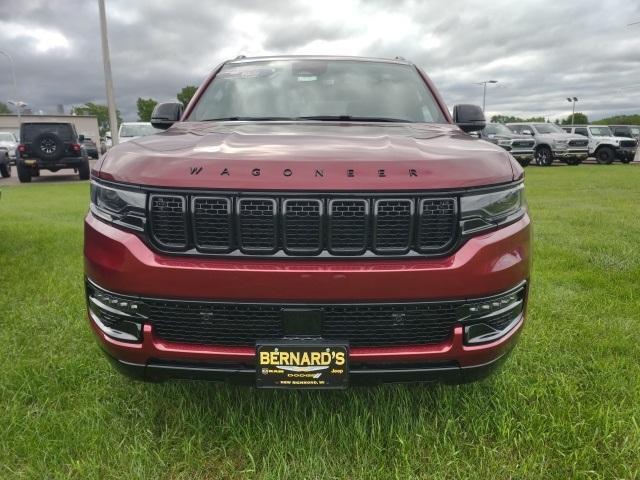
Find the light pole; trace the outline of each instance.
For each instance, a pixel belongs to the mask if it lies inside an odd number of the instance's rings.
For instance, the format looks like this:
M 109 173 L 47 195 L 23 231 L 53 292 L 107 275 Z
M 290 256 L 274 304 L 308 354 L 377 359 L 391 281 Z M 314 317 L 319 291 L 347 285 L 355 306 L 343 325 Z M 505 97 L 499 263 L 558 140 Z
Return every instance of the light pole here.
M 119 142 L 117 118 L 115 102 L 113 92 L 113 85 L 108 42 L 106 16 L 104 0 L 98 0 L 99 6 L 101 36 L 103 63 L 104 69 L 107 99 L 109 114 L 109 118 L 111 133 L 112 145 L 117 145 Z
M 487 85 L 488 83 L 495 84 L 499 82 L 496 80 L 487 80 L 485 81 L 480 82 L 476 83 L 479 85 L 483 85 L 483 104 L 482 109 L 483 113 L 485 111 L 486 99 L 486 91 Z
M 571 123 L 572 127 L 574 125 L 575 105 L 575 104 L 578 100 L 578 98 L 576 97 L 567 97 L 567 101 L 571 103 L 572 103 L 572 110 Z
M 17 84 L 14 61 L 11 55 L 4 50 L 0 50 L 0 55 L 5 56 L 9 60 L 11 68 L 13 83 L 14 91 L 14 95 L 17 100 L 18 97 Z M 14 102 L 8 102 L 14 105 L 16 105 L 19 125 L 21 124 L 21 118 L 20 107 L 17 106 L 16 103 L 24 103 L 16 101 Z

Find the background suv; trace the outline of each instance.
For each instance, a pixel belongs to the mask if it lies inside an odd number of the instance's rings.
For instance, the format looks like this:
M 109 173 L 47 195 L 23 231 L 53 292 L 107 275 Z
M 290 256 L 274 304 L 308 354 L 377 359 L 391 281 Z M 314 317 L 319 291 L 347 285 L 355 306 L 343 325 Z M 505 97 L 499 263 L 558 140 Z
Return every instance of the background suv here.
M 538 165 L 547 166 L 552 164 L 554 159 L 558 159 L 563 161 L 570 165 L 578 165 L 588 157 L 588 140 L 583 137 L 569 134 L 556 125 L 551 123 L 510 123 L 506 125 L 513 131 L 517 133 L 532 136 L 536 140 L 535 153 L 535 160 Z
M 70 123 L 40 123 L 22 122 L 20 129 L 20 143 L 18 147 L 19 157 L 17 164 L 18 177 L 21 182 L 30 182 L 33 176 L 38 176 L 41 169 L 49 170 L 54 172 L 63 169 L 72 169 L 79 174 L 80 180 L 88 180 L 90 176 L 89 160 L 81 144 L 84 137 L 78 135 L 74 125 Z
M 624 125 L 609 125 L 609 127 L 615 137 L 624 137 L 636 139 L 638 141 L 640 141 L 640 125 L 630 125 L 632 126 Z
M 155 380 L 174 377 L 232 381 L 264 388 L 338 388 L 361 383 L 424 381 L 466 382 L 487 375 L 512 349 L 525 322 L 531 259 L 531 227 L 524 195 L 524 170 L 506 150 L 467 134 L 485 127 L 483 111 L 475 105 L 455 105 L 452 117 L 430 79 L 410 61 L 347 57 L 290 57 L 240 58 L 221 64 L 205 81 L 184 112 L 181 102 L 157 105 L 151 123 L 168 131 L 117 145 L 97 163 L 91 185 L 91 206 L 85 220 L 84 246 L 88 324 L 115 367 L 136 378 Z
M 588 138 L 589 142 L 589 152 L 590 156 L 594 156 L 599 163 L 604 164 L 610 164 L 617 158 L 623 163 L 629 163 L 633 160 L 637 146 L 637 140 L 623 137 L 615 137 L 609 127 L 601 125 L 580 125 L 578 126 L 564 126 L 562 127 L 566 132 L 583 136 Z
M 512 154 L 515 159 L 524 167 L 529 165 L 534 156 L 535 140 L 530 136 L 517 134 L 504 125 L 497 123 L 488 123 L 485 128 L 479 132 L 479 137 L 490 142 L 500 146 Z

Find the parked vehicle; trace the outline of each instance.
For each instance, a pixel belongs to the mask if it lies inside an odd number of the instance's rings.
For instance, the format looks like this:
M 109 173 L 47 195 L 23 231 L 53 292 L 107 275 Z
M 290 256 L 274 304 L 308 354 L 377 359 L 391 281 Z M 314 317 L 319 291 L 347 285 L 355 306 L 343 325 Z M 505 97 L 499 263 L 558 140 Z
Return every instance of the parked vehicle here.
M 576 125 L 572 126 L 564 126 L 562 127 L 566 132 L 583 136 L 588 138 L 589 144 L 589 155 L 595 157 L 599 164 L 611 164 L 615 159 L 619 159 L 623 163 L 628 163 L 633 160 L 637 146 L 637 140 L 621 137 L 614 136 L 609 127 L 601 125 Z
M 627 126 L 623 125 L 609 125 L 609 127 L 615 137 L 623 137 L 632 138 L 640 142 L 640 126 L 636 125 Z
M 119 128 L 119 141 L 121 143 L 157 133 L 163 130 L 155 128 L 148 122 L 123 122 Z
M 90 176 L 89 161 L 80 143 L 83 139 L 82 135 L 77 134 L 75 127 L 72 123 L 52 122 L 40 123 L 22 122 L 20 129 L 20 143 L 18 147 L 19 157 L 17 161 L 18 178 L 20 182 L 30 182 L 33 176 L 39 176 L 40 170 L 49 170 L 54 172 L 63 169 L 72 169 L 79 174 L 80 179 L 88 180 Z
M 13 133 L 4 131 L 5 132 L 0 132 L 0 148 L 7 150 L 11 162 L 15 164 L 18 141 Z
M 583 137 L 569 134 L 556 125 L 551 123 L 510 123 L 506 125 L 513 131 L 517 133 L 535 137 L 536 144 L 534 154 L 535 160 L 538 165 L 547 166 L 551 165 L 556 158 L 570 165 L 579 165 L 582 161 L 588 157 L 588 140 L 584 139 Z
M 529 136 L 516 134 L 503 124 L 495 123 L 488 123 L 484 129 L 479 132 L 479 137 L 483 139 L 491 142 L 500 146 L 512 154 L 515 159 L 524 167 L 528 166 L 534 156 L 535 140 Z
M 99 158 L 97 145 L 96 144 L 91 138 L 84 136 L 84 138 L 81 142 L 81 144 L 84 149 L 85 150 L 87 155 L 91 158 L 97 159 Z
M 0 147 L 0 176 L 3 178 L 7 178 L 11 176 L 11 167 L 10 158 L 8 150 L 4 147 Z
M 89 324 L 107 355 L 122 372 L 140 379 L 195 378 L 232 381 L 267 388 L 338 388 L 361 383 L 421 381 L 466 382 L 487 375 L 512 349 L 523 326 L 527 302 L 531 259 L 531 228 L 524 195 L 524 170 L 505 149 L 462 133 L 484 129 L 484 115 L 477 105 L 456 105 L 452 116 L 431 81 L 415 64 L 402 60 L 297 56 L 230 60 L 215 69 L 183 114 L 182 103 L 160 103 L 153 112 L 153 125 L 168 131 L 114 146 L 99 165 L 91 185 L 91 207 L 85 221 L 85 272 Z

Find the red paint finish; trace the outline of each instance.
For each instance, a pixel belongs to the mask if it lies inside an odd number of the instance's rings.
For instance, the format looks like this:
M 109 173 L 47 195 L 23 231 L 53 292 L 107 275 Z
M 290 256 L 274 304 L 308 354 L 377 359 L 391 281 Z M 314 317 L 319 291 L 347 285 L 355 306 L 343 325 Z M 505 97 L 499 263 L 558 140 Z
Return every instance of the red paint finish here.
M 189 122 L 185 121 L 222 64 L 207 78 L 186 109 L 182 120 L 163 133 L 127 142 L 113 148 L 93 167 L 92 176 L 104 180 L 148 187 L 237 191 L 338 192 L 443 191 L 506 184 L 522 178 L 525 171 L 499 146 L 473 138 L 454 125 L 445 103 L 424 71 L 417 69 L 434 97 L 447 123 L 435 124 L 292 121 L 260 122 Z M 88 213 L 85 222 L 85 273 L 96 285 L 116 293 L 163 298 L 253 302 L 312 303 L 418 301 L 477 298 L 503 292 L 529 279 L 531 263 L 531 227 L 528 215 L 507 226 L 468 239 L 446 258 L 401 257 L 393 258 L 291 258 L 205 257 L 159 254 L 148 245 L 143 236 L 111 226 Z M 499 358 L 514 345 L 524 322 L 524 312 L 517 326 L 496 342 L 474 346 L 464 345 L 462 325 L 456 326 L 448 339 L 437 345 L 355 348 L 349 350 L 352 363 L 423 362 L 454 362 L 463 367 L 481 366 Z M 106 336 L 89 320 L 102 347 L 113 357 L 125 362 L 144 365 L 152 359 L 161 361 L 254 363 L 254 348 L 168 343 L 156 337 L 150 324 L 144 325 L 142 343 L 125 343 Z

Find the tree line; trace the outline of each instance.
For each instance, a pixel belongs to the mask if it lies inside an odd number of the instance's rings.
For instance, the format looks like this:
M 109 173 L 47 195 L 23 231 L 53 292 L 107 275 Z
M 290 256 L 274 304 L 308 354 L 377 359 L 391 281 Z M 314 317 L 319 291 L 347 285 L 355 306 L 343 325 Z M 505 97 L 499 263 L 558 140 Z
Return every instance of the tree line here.
M 590 122 L 587 115 L 581 112 L 576 112 L 573 116 L 572 122 L 572 114 L 562 119 L 556 119 L 554 123 L 561 125 L 582 124 L 620 125 L 640 125 L 640 114 L 626 115 L 617 115 Z M 502 115 L 493 115 L 490 122 L 497 123 L 548 123 L 548 120 L 543 117 L 535 117 L 523 118 L 514 116 Z

